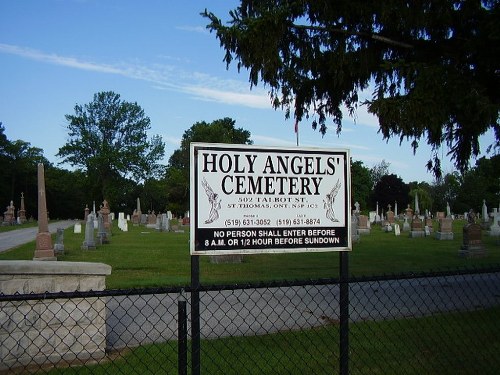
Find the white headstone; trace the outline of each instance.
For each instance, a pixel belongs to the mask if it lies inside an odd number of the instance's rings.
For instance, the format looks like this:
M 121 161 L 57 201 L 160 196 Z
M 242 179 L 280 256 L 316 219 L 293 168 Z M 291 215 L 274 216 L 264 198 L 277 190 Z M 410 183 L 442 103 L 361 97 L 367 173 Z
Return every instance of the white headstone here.
M 395 224 L 394 231 L 395 232 L 395 236 L 400 236 L 400 232 L 401 233 L 399 224 Z
M 487 222 L 489 221 L 488 212 L 485 199 L 484 201 L 483 199 L 482 214 L 482 220 L 483 222 Z
M 74 226 L 74 233 L 77 234 L 81 233 L 82 232 L 81 225 L 80 223 L 76 223 Z

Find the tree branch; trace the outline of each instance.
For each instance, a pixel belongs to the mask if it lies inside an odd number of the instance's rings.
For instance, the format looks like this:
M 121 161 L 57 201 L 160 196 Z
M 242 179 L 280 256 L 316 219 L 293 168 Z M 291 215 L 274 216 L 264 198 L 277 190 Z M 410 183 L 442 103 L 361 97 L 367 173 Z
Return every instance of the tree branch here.
M 340 34 L 352 36 L 358 36 L 363 38 L 370 39 L 394 46 L 399 47 L 406 49 L 412 49 L 415 47 L 413 45 L 403 42 L 398 41 L 375 33 L 363 32 L 356 32 L 335 28 L 324 27 L 308 25 L 302 25 L 292 24 L 292 27 L 296 29 L 308 30 L 319 31 L 325 31 Z

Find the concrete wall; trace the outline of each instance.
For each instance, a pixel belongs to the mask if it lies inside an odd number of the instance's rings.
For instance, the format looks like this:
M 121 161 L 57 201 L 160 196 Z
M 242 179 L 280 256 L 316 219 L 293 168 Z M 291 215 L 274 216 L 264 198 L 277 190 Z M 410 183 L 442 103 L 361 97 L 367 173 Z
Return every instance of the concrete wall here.
M 75 298 L 71 299 L 61 299 L 0 302 L 0 370 L 11 369 L 32 364 L 57 363 L 63 360 L 70 362 L 97 359 L 104 357 L 106 342 L 106 311 L 104 298 Z M 52 292 L 100 291 L 105 289 L 105 277 L 111 273 L 111 267 L 101 263 L 42 261 L 0 261 L 0 293 L 5 295 Z

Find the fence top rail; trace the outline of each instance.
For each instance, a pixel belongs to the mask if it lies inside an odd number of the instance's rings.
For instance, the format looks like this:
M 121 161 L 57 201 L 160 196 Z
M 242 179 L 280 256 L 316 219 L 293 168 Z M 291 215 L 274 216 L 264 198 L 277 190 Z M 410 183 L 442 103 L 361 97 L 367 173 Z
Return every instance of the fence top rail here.
M 322 279 L 287 280 L 253 283 L 200 285 L 196 288 L 189 285 L 181 286 L 142 288 L 120 289 L 111 289 L 100 291 L 87 291 L 34 293 L 22 294 L 18 293 L 9 295 L 0 292 L 0 302 L 5 301 L 40 300 L 67 298 L 81 298 L 100 297 L 123 296 L 165 294 L 179 294 L 179 298 L 182 299 L 185 293 L 230 290 L 273 288 L 328 285 L 345 283 L 338 278 L 326 278 Z M 433 271 L 412 273 L 390 274 L 375 276 L 351 276 L 344 282 L 349 284 L 363 282 L 398 280 L 439 277 L 494 273 L 500 273 L 500 264 L 485 268 L 473 268 L 453 269 L 442 271 Z

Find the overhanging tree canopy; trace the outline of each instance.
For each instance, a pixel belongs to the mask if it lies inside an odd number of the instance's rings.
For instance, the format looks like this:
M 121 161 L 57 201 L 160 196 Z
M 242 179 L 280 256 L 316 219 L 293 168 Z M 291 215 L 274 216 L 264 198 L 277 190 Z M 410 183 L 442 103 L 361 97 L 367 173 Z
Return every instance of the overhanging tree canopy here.
M 479 137 L 492 128 L 495 134 L 494 148 L 500 147 L 499 105 L 500 7 L 498 0 L 465 1 L 451 0 L 428 0 L 413 2 L 394 0 L 383 1 L 329 0 L 241 0 L 241 5 L 230 13 L 231 21 L 225 26 L 217 16 L 207 10 L 202 14 L 210 20 L 207 28 L 215 32 L 225 51 L 224 61 L 228 65 L 236 59 L 238 68 L 247 68 L 252 86 L 262 81 L 269 86 L 274 108 L 285 108 L 287 118 L 292 110 L 297 121 L 313 115 L 312 125 L 323 134 L 327 131 L 327 117 L 331 117 L 338 134 L 343 126 L 341 108 L 344 104 L 352 114 L 361 102 L 359 94 L 371 84 L 374 88 L 372 99 L 364 102 L 370 112 L 378 116 L 382 135 L 386 139 L 393 137 L 412 140 L 414 151 L 423 137 L 432 146 L 434 153 L 427 166 L 440 176 L 439 149 L 443 143 L 449 147 L 452 160 L 460 171 L 466 171 L 471 157 L 480 153 Z

